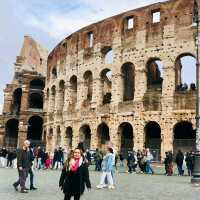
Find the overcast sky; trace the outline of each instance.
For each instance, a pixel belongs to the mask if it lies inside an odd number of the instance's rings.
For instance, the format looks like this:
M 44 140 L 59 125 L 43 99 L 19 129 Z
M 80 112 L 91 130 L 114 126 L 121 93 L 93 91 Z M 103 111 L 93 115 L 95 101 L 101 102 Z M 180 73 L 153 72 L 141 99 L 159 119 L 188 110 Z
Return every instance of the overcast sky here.
M 22 45 L 24 35 L 30 35 L 44 47 L 50 50 L 65 37 L 71 33 L 89 24 L 119 13 L 153 3 L 167 1 L 165 0 L 73 0 L 75 1 L 67 0 L 1 0 L 0 11 L 0 67 L 1 71 L 0 76 L 0 112 L 3 102 L 3 90 L 8 82 L 9 84 L 13 77 L 13 65 Z

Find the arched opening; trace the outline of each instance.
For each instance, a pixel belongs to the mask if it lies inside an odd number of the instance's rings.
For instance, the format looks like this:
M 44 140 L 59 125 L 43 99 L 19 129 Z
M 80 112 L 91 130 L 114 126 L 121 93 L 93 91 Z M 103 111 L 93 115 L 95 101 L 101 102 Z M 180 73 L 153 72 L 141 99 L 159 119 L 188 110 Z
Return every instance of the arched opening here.
M 121 124 L 120 125 L 118 129 L 118 132 L 121 145 L 120 148 L 121 154 L 122 152 L 124 156 L 127 156 L 128 155 L 128 151 L 132 151 L 134 146 L 134 143 L 133 128 L 131 124 L 127 122 L 125 122 Z
M 89 126 L 90 125 L 84 125 L 80 128 L 79 132 L 80 136 L 80 142 L 82 142 L 85 150 L 88 149 L 90 149 L 91 141 L 91 130 Z
M 196 88 L 196 58 L 192 55 L 188 53 L 189 54 L 183 54 L 177 57 L 175 64 L 175 77 L 176 91 L 185 91 L 190 90 L 194 91 Z
M 22 93 L 22 89 L 21 88 L 17 88 L 13 93 L 12 109 L 13 114 L 19 114 L 21 106 L 21 101 Z
M 29 107 L 35 109 L 43 109 L 43 93 L 35 92 L 31 92 L 29 96 Z
M 55 79 L 57 78 L 57 70 L 55 66 L 52 70 L 52 78 Z
M 51 89 L 50 102 L 50 107 L 49 105 L 50 109 L 49 107 L 51 113 L 52 112 L 53 112 L 55 108 L 55 103 L 56 91 L 56 87 L 54 86 L 53 85 Z
M 70 83 L 71 97 L 71 104 L 76 104 L 77 100 L 77 78 L 74 74 L 70 79 Z
M 179 149 L 183 152 L 186 152 L 191 151 L 195 149 L 196 133 L 196 132 L 193 128 L 193 126 L 191 122 L 186 121 L 182 121 L 175 124 L 173 132 L 174 132 L 174 135 L 173 150 L 175 154 Z
M 109 141 L 110 141 L 109 128 L 107 125 L 108 124 L 102 123 L 98 126 L 97 130 L 98 142 L 98 148 L 101 149 L 105 148 L 106 143 Z
M 113 51 L 111 47 L 106 49 L 108 50 L 106 51 L 105 52 L 105 64 L 112 64 L 113 62 Z
M 121 70 L 123 81 L 123 100 L 126 101 L 132 100 L 134 99 L 135 83 L 135 69 L 133 64 L 129 62 L 124 64 L 123 63 Z
M 11 119 L 7 121 L 5 128 L 6 135 L 5 136 L 5 146 L 8 147 L 12 147 L 16 148 L 17 147 L 18 137 L 18 129 L 19 121 L 16 119 Z
M 72 145 L 73 133 L 72 126 L 71 128 L 70 126 L 66 128 L 66 133 L 67 147 L 70 149 L 72 149 Z
M 36 145 L 43 145 L 42 140 L 43 124 L 43 119 L 39 116 L 32 116 L 28 121 L 28 127 L 27 140 L 28 138 L 31 142 L 32 143 Z
M 30 89 L 32 89 L 43 90 L 45 86 L 44 80 L 40 79 L 33 79 L 30 83 Z
M 65 91 L 65 83 L 62 79 L 59 83 L 59 103 L 60 101 L 59 106 L 59 110 L 62 111 L 64 106 Z
M 85 100 L 87 101 L 91 101 L 92 99 L 93 82 L 93 78 L 92 73 L 91 71 L 86 71 L 84 74 L 83 79 L 84 77 L 84 83 L 86 98 Z
M 154 58 L 150 59 L 147 63 L 147 89 L 151 89 L 162 88 L 163 76 L 163 64 L 161 60 L 157 58 Z
M 57 133 L 56 144 L 59 148 L 61 145 L 61 133 L 60 126 L 57 126 L 56 135 Z
M 161 146 L 161 130 L 160 126 L 157 122 L 151 121 L 147 123 L 144 129 L 145 135 L 145 148 L 149 148 L 152 154 L 155 161 L 159 161 L 160 160 Z
M 112 72 L 111 70 L 106 68 L 106 69 L 103 70 L 100 75 L 101 79 L 101 88 L 103 100 L 103 104 L 109 104 L 111 102 L 112 92 L 111 94 L 112 88 Z

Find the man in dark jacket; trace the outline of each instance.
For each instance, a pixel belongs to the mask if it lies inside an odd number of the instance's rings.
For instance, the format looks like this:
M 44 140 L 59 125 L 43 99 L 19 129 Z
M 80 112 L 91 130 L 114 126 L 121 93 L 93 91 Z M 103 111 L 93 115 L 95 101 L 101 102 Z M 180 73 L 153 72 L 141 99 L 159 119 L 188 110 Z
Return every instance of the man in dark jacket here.
M 17 166 L 19 177 L 18 181 L 16 181 L 13 185 L 16 191 L 18 191 L 18 185 L 20 185 L 21 189 L 21 193 L 28 193 L 28 189 L 25 187 L 26 179 L 28 175 L 28 171 L 30 166 L 30 161 L 29 156 L 28 149 L 30 145 L 30 142 L 27 140 L 25 140 L 22 148 L 17 150 Z
M 178 152 L 176 156 L 176 162 L 178 170 L 178 175 L 182 176 L 184 173 L 183 169 L 182 168 L 183 164 L 184 156 L 181 150 L 178 150 Z
M 29 171 L 28 172 L 30 176 L 30 190 L 35 190 L 38 188 L 34 187 L 33 181 L 34 175 L 32 168 L 33 162 L 35 158 L 34 156 L 33 149 L 34 148 L 30 147 L 28 152 L 29 154 Z

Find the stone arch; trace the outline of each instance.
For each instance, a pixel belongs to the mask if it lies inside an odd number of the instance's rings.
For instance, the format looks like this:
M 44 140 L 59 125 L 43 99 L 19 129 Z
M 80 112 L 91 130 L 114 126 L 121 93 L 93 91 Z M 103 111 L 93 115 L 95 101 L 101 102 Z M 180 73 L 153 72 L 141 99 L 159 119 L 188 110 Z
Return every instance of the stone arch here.
M 73 135 L 73 130 L 71 126 L 68 126 L 66 129 L 66 138 L 67 144 L 66 144 L 69 149 L 72 149 L 72 145 Z
M 91 71 L 89 70 L 85 72 L 83 76 L 84 80 L 84 84 L 86 95 L 86 99 L 84 100 L 91 101 L 92 99 L 93 83 L 93 76 Z
M 12 112 L 15 114 L 19 114 L 21 106 L 21 101 L 22 93 L 22 89 L 20 88 L 16 88 L 18 89 L 15 89 L 13 93 L 12 108 Z
M 132 151 L 134 147 L 134 138 L 133 129 L 132 125 L 128 122 L 124 122 L 120 124 L 118 128 L 119 139 L 120 141 L 119 140 L 120 146 L 120 152 L 123 153 L 124 156 L 127 156 L 128 152 L 128 151 Z
M 76 104 L 77 102 L 77 76 L 73 75 L 70 79 L 70 86 L 71 100 L 71 104 Z
M 147 75 L 147 89 L 149 89 L 162 88 L 163 76 L 162 78 L 163 69 L 163 65 L 162 61 L 158 58 L 150 58 L 147 63 L 146 65 Z
M 31 142 L 32 143 L 36 145 L 40 145 L 42 144 L 42 140 L 43 124 L 43 118 L 37 115 L 33 115 L 35 116 L 30 117 L 28 121 L 28 127 L 27 140 L 28 138 Z
M 18 129 L 19 123 L 18 119 L 12 118 L 14 119 L 10 119 L 6 122 L 5 129 L 5 146 L 9 147 L 13 147 L 15 148 L 17 147 L 18 139 Z
M 133 64 L 134 63 L 128 62 L 124 64 L 123 64 L 121 68 L 122 77 L 123 81 L 123 100 L 126 101 L 132 100 L 134 99 L 135 85 L 135 68 Z
M 113 50 L 111 46 L 107 46 L 103 47 L 101 51 L 104 59 L 104 63 L 107 64 L 112 64 L 113 62 Z
M 110 141 L 109 128 L 107 124 L 103 122 L 98 126 L 97 130 L 98 144 L 98 148 L 101 149 L 105 148 L 106 143 L 109 141 Z
M 112 71 L 110 69 L 106 68 L 105 69 L 101 71 L 100 75 L 101 83 L 101 88 L 103 100 L 102 104 L 103 103 L 104 104 L 107 104 L 111 103 L 112 94 L 111 90 L 112 92 Z
M 195 150 L 196 135 L 196 131 L 193 128 L 193 126 L 191 122 L 187 121 L 179 121 L 181 122 L 177 122 L 174 126 L 173 131 L 174 138 L 173 143 L 173 149 L 174 155 L 179 149 L 183 152 L 185 152 Z
M 144 128 L 145 138 L 145 148 L 149 148 L 153 155 L 155 161 L 159 161 L 160 160 L 161 150 L 161 130 L 160 126 L 157 122 L 153 121 L 148 121 L 150 122 L 147 122 Z
M 196 88 L 196 59 L 194 55 L 190 53 L 182 53 L 176 58 L 175 63 L 175 79 L 176 91 L 185 91 L 189 89 L 191 90 L 195 90 Z M 190 74 L 190 76 L 187 75 Z
M 91 143 L 91 130 L 89 125 L 85 124 L 84 126 L 83 124 L 79 130 L 80 142 L 82 142 L 85 150 L 88 149 L 90 149 Z
M 52 74 L 52 78 L 55 79 L 57 78 L 57 71 L 56 67 L 53 67 L 51 74 Z

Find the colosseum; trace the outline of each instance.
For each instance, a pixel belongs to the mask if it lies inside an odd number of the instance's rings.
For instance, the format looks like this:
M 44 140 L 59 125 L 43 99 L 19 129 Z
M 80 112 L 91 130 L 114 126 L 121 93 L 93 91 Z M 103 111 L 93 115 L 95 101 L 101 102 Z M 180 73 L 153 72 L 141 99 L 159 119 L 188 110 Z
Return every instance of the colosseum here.
M 83 142 L 85 148 L 93 149 L 97 148 L 103 149 L 107 141 L 111 141 L 117 151 L 125 152 L 149 147 L 153 152 L 155 160 L 162 159 L 166 151 L 171 150 L 175 152 L 180 148 L 185 152 L 194 148 L 196 135 L 195 126 L 195 80 L 189 86 L 185 85 L 182 79 L 182 58 L 187 57 L 195 59 L 196 49 L 194 39 L 196 29 L 192 26 L 193 8 L 193 1 L 183 0 L 170 0 L 163 3 L 158 3 L 126 12 L 87 26 L 68 36 L 55 47 L 48 56 L 46 67 L 44 52 L 34 57 L 38 62 L 33 65 L 39 67 L 29 71 L 28 62 L 20 73 L 16 73 L 12 86 L 8 85 L 5 90 L 5 101 L 3 114 L 0 118 L 1 125 L 0 130 L 1 140 L 4 144 L 11 135 L 18 139 L 18 144 L 26 137 L 33 140 L 40 140 L 51 151 L 58 146 L 69 148 L 74 148 L 78 142 Z M 26 55 L 22 55 L 15 66 L 21 66 L 22 58 L 26 60 Z M 45 87 L 43 81 L 46 76 Z M 44 106 L 40 105 L 44 99 Z M 19 129 L 19 134 L 14 130 Z M 11 123 L 15 124 L 14 129 Z

